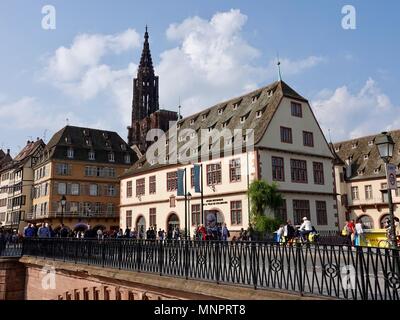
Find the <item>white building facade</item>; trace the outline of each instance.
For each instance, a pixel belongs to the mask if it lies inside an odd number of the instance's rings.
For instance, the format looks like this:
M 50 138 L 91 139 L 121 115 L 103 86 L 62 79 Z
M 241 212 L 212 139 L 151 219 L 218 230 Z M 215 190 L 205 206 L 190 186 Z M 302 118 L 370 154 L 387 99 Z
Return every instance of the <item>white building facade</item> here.
M 176 225 L 183 229 L 185 225 L 185 197 L 177 197 L 177 169 L 187 169 L 187 190 L 191 195 L 188 213 L 191 235 L 196 227 L 209 212 L 216 213 L 218 223 L 225 223 L 232 234 L 249 227 L 249 213 L 251 209 L 247 193 L 250 183 L 261 178 L 269 183 L 276 182 L 285 200 L 284 206 L 275 213 L 284 221 L 290 219 L 296 224 L 300 224 L 303 217 L 308 216 L 317 230 L 338 230 L 338 219 L 333 166 L 333 155 L 307 101 L 284 83 L 280 81 L 238 98 L 222 103 L 179 121 L 177 127 L 178 152 L 191 155 L 191 163 L 183 164 L 158 163 L 144 157 L 122 176 L 121 185 L 120 227 L 135 229 L 154 227 L 165 230 Z M 226 129 L 244 133 L 242 137 L 235 134 L 232 141 L 226 138 L 216 142 L 196 141 L 201 132 Z M 204 215 L 201 211 L 201 197 L 193 188 L 191 173 L 194 164 L 200 163 L 202 167 Z M 204 157 L 204 149 L 210 149 L 218 145 L 221 150 L 231 143 L 235 145 L 235 153 L 223 152 L 211 159 Z M 167 132 L 165 140 L 159 139 L 159 143 L 171 144 L 171 134 Z M 244 147 L 236 148 L 238 138 L 242 139 Z M 169 158 L 163 155 L 165 161 L 172 157 L 169 150 Z

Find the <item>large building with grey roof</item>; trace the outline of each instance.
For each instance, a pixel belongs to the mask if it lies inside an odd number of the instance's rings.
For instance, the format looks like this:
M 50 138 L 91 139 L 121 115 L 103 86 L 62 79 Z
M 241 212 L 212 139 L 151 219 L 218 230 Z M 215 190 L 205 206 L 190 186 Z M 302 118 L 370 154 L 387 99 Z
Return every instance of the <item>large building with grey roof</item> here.
M 309 217 L 317 230 L 338 230 L 338 219 L 333 167 L 335 159 L 307 100 L 281 80 L 247 94 L 217 104 L 200 112 L 181 119 L 164 134 L 155 138 L 156 143 L 152 144 L 147 151 L 121 178 L 121 226 L 139 230 L 151 227 L 166 230 L 177 226 L 182 230 L 185 225 L 185 202 L 183 197 L 177 195 L 177 170 L 186 168 L 187 176 L 187 190 L 191 195 L 188 214 L 191 235 L 197 225 L 206 222 L 200 218 L 210 214 L 216 216 L 219 223 L 226 223 L 233 234 L 249 226 L 250 205 L 247 193 L 250 182 L 259 179 L 263 179 L 270 183 L 276 182 L 285 199 L 284 205 L 275 214 L 283 220 L 291 219 L 298 226 L 304 217 Z M 201 212 L 201 197 L 193 187 L 193 164 L 201 164 L 203 168 L 203 204 L 204 212 Z
M 355 220 L 360 219 L 366 228 L 371 229 L 379 229 L 384 228 L 389 215 L 387 187 L 385 165 L 383 161 L 380 157 L 375 142 L 377 135 L 371 135 L 335 143 L 332 147 L 332 151 L 335 155 L 335 171 L 338 196 L 338 204 L 340 220 L 340 224 L 343 226 L 346 220 Z M 393 157 L 390 162 L 396 165 L 400 176 L 400 130 L 388 132 L 395 142 Z M 392 193 L 394 205 L 395 215 L 400 217 L 400 180 L 398 183 L 399 187 Z

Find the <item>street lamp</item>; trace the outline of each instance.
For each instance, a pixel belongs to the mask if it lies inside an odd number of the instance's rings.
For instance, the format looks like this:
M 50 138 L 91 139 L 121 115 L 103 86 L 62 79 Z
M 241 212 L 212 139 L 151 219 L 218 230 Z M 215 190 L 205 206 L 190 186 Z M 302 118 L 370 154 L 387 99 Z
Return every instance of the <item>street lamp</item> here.
M 394 146 L 395 144 L 391 136 L 386 132 L 381 132 L 383 133 L 376 137 L 375 142 L 378 149 L 379 154 L 384 163 L 386 168 L 386 172 L 388 172 L 388 165 L 393 155 Z M 388 197 L 389 211 L 391 223 L 390 232 L 390 240 L 392 247 L 397 247 L 396 235 L 394 215 L 393 208 L 392 194 L 392 190 L 389 186 L 392 184 L 390 180 L 389 182 L 390 177 L 388 176 L 388 188 L 387 193 L 388 191 Z
M 191 193 L 189 191 L 187 194 L 188 209 L 187 212 L 188 212 L 187 217 L 188 215 L 187 219 L 185 216 L 185 222 L 186 234 L 188 234 L 190 241 L 190 218 L 191 212 L 190 201 L 192 197 Z
M 61 224 L 63 224 L 64 210 L 65 210 L 66 202 L 67 201 L 65 195 L 63 195 L 60 201 L 61 205 L 61 210 L 62 208 L 61 215 Z

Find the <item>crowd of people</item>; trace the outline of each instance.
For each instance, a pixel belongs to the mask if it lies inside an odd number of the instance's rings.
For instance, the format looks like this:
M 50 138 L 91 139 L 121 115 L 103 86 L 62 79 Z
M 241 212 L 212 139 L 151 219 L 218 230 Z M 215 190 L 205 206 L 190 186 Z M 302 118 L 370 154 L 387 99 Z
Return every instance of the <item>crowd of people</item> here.
M 362 246 L 365 242 L 365 228 L 363 224 L 361 219 L 357 219 L 356 222 L 353 220 L 348 220 L 342 230 L 341 235 L 346 238 L 346 244 L 353 246 Z M 398 242 L 400 242 L 400 227 L 399 218 L 395 217 L 395 232 Z M 391 222 L 388 218 L 384 223 L 383 227 L 386 229 L 387 234 L 387 238 L 390 239 L 391 226 Z
M 142 225 L 138 229 L 113 229 L 107 230 L 103 228 L 99 227 L 93 229 L 89 226 L 85 229 L 80 229 L 73 230 L 62 224 L 54 229 L 50 223 L 42 223 L 40 224 L 28 223 L 20 234 L 17 230 L 8 231 L 0 228 L 0 240 L 4 240 L 7 242 L 16 243 L 23 238 L 90 238 L 105 239 L 109 238 L 122 239 L 172 240 L 180 240 L 185 239 L 185 233 L 177 226 L 171 226 L 166 230 L 159 228 L 149 227 L 146 231 Z M 235 233 L 232 238 L 226 224 L 218 224 L 213 228 L 207 227 L 201 224 L 193 229 L 192 239 L 200 241 L 247 241 L 258 240 L 253 237 L 254 233 L 250 226 L 246 231 L 242 228 L 239 233 Z M 318 233 L 308 218 L 304 217 L 301 226 L 294 226 L 290 220 L 280 226 L 276 233 L 275 241 L 281 243 L 291 243 L 299 240 L 302 242 L 312 242 L 317 239 Z M 345 238 L 345 244 L 353 246 L 359 246 L 364 243 L 365 229 L 360 218 L 356 222 L 352 220 L 347 221 L 340 234 Z M 400 228 L 399 219 L 395 218 L 396 235 L 400 240 Z M 388 219 L 385 226 L 389 235 L 391 227 Z
M 315 241 L 318 234 L 315 228 L 307 217 L 304 217 L 302 224 L 298 227 L 294 226 L 290 220 L 287 221 L 286 224 L 282 224 L 276 232 L 276 242 L 283 243 L 291 243 L 296 240 L 300 240 L 302 242 L 311 242 Z

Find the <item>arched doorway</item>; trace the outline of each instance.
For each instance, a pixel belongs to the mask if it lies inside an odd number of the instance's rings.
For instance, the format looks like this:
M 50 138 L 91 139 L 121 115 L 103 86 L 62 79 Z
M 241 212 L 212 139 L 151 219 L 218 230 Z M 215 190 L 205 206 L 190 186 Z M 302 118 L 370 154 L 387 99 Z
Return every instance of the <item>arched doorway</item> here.
M 100 228 L 103 232 L 104 231 L 107 229 L 106 226 L 102 225 L 96 225 L 93 229 L 96 233 Z
M 167 230 L 172 230 L 176 228 L 180 229 L 180 222 L 179 218 L 176 213 L 172 213 L 168 216 L 167 223 Z
M 358 218 L 358 219 L 362 224 L 363 228 L 368 229 L 374 229 L 374 223 L 372 218 L 368 215 L 363 215 Z
M 83 223 L 79 223 L 74 226 L 74 231 L 78 232 L 82 232 L 86 231 L 89 227 L 87 224 Z
M 138 217 L 136 221 L 136 229 L 138 232 L 142 232 L 145 233 L 146 231 L 146 223 L 145 219 L 143 215 L 142 215 Z
M 218 210 L 216 209 L 212 209 L 214 210 L 205 210 L 204 213 L 206 221 L 206 227 L 208 227 L 213 228 L 217 226 L 221 226 L 225 223 L 225 219 L 223 214 Z

